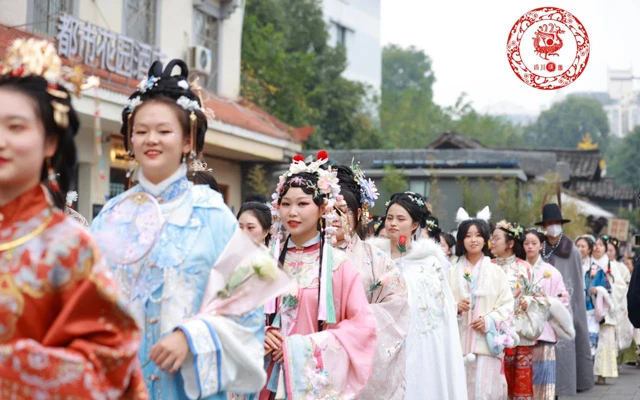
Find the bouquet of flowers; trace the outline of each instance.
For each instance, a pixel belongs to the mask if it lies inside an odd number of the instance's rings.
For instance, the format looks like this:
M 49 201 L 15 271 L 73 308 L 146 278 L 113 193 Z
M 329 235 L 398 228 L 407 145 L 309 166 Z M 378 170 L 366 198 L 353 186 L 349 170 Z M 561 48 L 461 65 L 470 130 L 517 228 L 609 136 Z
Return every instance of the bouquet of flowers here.
M 262 305 L 271 299 L 278 296 L 284 292 L 291 281 L 284 272 L 278 266 L 276 260 L 272 257 L 267 248 L 257 245 L 243 233 L 239 229 L 232 237 L 210 273 L 200 312 L 224 315 L 240 315 L 250 311 Z

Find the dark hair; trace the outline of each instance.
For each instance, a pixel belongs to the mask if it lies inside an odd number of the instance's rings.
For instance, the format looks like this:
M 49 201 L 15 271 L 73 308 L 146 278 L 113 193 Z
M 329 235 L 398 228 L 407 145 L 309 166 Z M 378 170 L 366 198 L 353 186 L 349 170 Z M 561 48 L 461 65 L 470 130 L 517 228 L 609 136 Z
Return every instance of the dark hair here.
M 190 137 L 190 117 L 191 111 L 183 109 L 176 101 L 183 96 L 192 101 L 196 101 L 198 105 L 203 106 L 198 94 L 189 88 L 185 89 L 177 84 L 181 81 L 187 82 L 189 71 L 187 66 L 182 60 L 174 59 L 168 63 L 163 70 L 161 61 L 155 61 L 151 66 L 148 73 L 149 78 L 160 78 L 142 93 L 139 88 L 129 98 L 130 100 L 139 97 L 142 103 L 131 112 L 129 108 L 125 107 L 122 113 L 122 123 L 121 132 L 125 137 L 124 143 L 125 149 L 129 151 L 130 136 L 136 113 L 149 102 L 157 102 L 169 105 L 174 110 L 182 128 L 184 137 Z M 195 147 L 196 153 L 200 153 L 204 147 L 205 135 L 208 127 L 207 118 L 201 109 L 193 112 L 196 117 Z M 180 73 L 172 76 L 172 71 L 177 65 L 180 69 Z
M 466 250 L 464 247 L 464 240 L 471 226 L 475 226 L 485 242 L 482 251 L 485 256 L 490 256 L 490 251 L 488 245 L 490 239 L 491 233 L 489 229 L 489 225 L 486 221 L 478 219 L 469 219 L 460 223 L 457 233 L 456 254 L 458 257 L 462 256 L 466 254 Z
M 609 260 L 612 261 L 617 261 L 620 256 L 620 254 L 618 246 L 617 247 L 618 240 L 606 234 L 602 234 L 597 237 L 596 242 L 599 238 L 603 243 L 605 248 L 605 253 L 608 252 L 608 245 L 611 244 L 613 245 L 616 252 L 616 259 L 614 260 Z
M 440 235 L 441 241 L 442 239 L 446 243 L 449 248 L 453 249 L 456 244 L 456 240 L 454 236 L 451 234 L 447 232 L 441 232 Z
M 385 218 L 382 218 L 382 220 L 379 224 L 377 228 L 375 230 L 374 234 L 377 238 L 378 237 L 380 233 L 384 228 L 385 230 Z
M 188 180 L 192 182 L 196 185 L 207 185 L 215 191 L 219 192 L 219 188 L 218 183 L 216 179 L 213 174 L 207 171 L 188 171 L 187 176 Z
M 593 251 L 594 245 L 595 244 L 589 237 L 585 236 L 581 236 L 577 238 L 575 242 L 577 244 L 578 241 L 582 240 L 586 242 L 589 251 L 589 255 L 591 255 Z
M 545 242 L 546 238 L 544 233 L 538 229 L 534 228 L 530 228 L 530 229 L 525 230 L 524 234 L 525 240 L 527 235 L 532 234 L 536 236 L 540 242 L 541 244 Z
M 0 88 L 24 94 L 33 100 L 35 113 L 42 123 L 45 137 L 55 136 L 58 140 L 56 151 L 50 159 L 51 165 L 57 174 L 57 182 L 61 193 L 67 193 L 73 185 L 77 160 L 77 153 L 74 138 L 79 128 L 79 120 L 76 112 L 71 103 L 71 95 L 61 84 L 56 87 L 57 91 L 64 93 L 63 98 L 51 95 L 47 90 L 48 83 L 43 77 L 31 75 L 17 78 L 7 74 L 0 76 Z M 69 108 L 68 115 L 68 127 L 62 127 L 55 122 L 52 101 Z M 48 180 L 47 166 L 43 159 L 40 181 L 44 183 Z
M 361 208 L 362 200 L 362 196 L 359 184 L 356 182 L 354 172 L 348 167 L 340 164 L 337 168 L 337 175 L 340 187 L 340 193 L 343 197 L 349 210 L 355 217 L 356 224 L 353 228 L 360 238 L 364 238 L 363 228 L 361 222 L 358 218 L 358 212 Z
M 526 254 L 524 250 L 523 244 L 524 240 L 524 233 L 519 233 L 517 234 L 505 228 L 496 226 L 496 229 L 500 229 L 505 235 L 505 240 L 507 244 L 513 242 L 513 246 L 512 249 L 515 256 L 521 259 L 526 260 Z M 516 229 L 521 227 L 517 223 L 505 221 Z
M 387 205 L 385 215 L 387 214 L 389 209 L 392 205 L 397 204 L 405 209 L 412 219 L 413 222 L 417 222 L 419 228 L 425 228 L 427 219 L 431 214 L 427 207 L 423 197 L 417 193 L 409 192 L 401 192 L 393 194 Z
M 270 229 L 272 224 L 272 217 L 270 208 L 266 204 L 259 202 L 251 201 L 253 202 L 247 202 L 242 205 L 237 215 L 238 220 L 242 214 L 246 212 L 250 213 L 257 219 L 261 226 L 263 230 L 269 232 Z M 270 232 L 265 238 L 265 245 L 268 245 L 270 240 Z
M 269 201 L 266 196 L 265 196 L 261 194 L 253 194 L 246 196 L 244 200 L 245 203 L 252 202 L 268 203 Z

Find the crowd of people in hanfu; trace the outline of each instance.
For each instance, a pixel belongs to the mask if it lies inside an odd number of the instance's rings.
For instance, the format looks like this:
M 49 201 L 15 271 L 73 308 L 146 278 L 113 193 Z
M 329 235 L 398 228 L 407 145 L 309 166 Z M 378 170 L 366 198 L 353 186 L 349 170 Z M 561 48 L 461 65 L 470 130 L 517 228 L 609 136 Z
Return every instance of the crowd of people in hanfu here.
M 309 157 L 295 155 L 276 183 L 272 197 L 245 202 L 235 216 L 225 204 L 215 178 L 201 158 L 209 119 L 197 85 L 190 81 L 184 61 L 155 62 L 122 111 L 121 133 L 132 160 L 130 189 L 109 200 L 90 224 L 65 202 L 73 186 L 77 157 L 74 139 L 80 123 L 71 94 L 96 84 L 95 78 L 69 80 L 52 44 L 31 39 L 14 41 L 0 67 L 0 392 L 3 399 L 420 399 L 450 400 L 549 399 L 588 390 L 617 376 L 620 363 L 636 363 L 637 354 L 640 295 L 631 263 L 621 262 L 623 250 L 616 239 L 605 235 L 571 238 L 562 233 L 566 220 L 558 203 L 545 204 L 535 227 L 523 227 L 517 221 L 493 220 L 489 208 L 457 212 L 455 233 L 444 232 L 423 195 L 403 191 L 383 200 L 356 160 L 350 165 L 337 165 L 326 150 Z M 385 202 L 385 215 L 377 223 L 369 214 L 375 203 Z

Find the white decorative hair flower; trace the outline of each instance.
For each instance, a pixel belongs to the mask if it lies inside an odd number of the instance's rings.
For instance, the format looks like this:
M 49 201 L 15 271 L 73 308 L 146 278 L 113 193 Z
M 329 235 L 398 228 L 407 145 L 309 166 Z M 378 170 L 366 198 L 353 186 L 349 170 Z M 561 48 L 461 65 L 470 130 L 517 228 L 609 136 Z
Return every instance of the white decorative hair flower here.
M 131 113 L 135 110 L 135 108 L 141 104 L 142 104 L 142 100 L 141 100 L 140 96 L 136 96 L 136 97 L 132 99 L 128 99 L 125 108 L 129 110 L 130 114 Z
M 175 102 L 184 109 L 187 110 L 191 111 L 195 111 L 200 109 L 198 102 L 194 100 L 190 100 L 187 96 L 182 96 Z
M 189 89 L 189 85 L 187 81 L 185 80 L 181 80 L 177 82 L 177 85 L 182 88 L 182 89 L 187 90 Z

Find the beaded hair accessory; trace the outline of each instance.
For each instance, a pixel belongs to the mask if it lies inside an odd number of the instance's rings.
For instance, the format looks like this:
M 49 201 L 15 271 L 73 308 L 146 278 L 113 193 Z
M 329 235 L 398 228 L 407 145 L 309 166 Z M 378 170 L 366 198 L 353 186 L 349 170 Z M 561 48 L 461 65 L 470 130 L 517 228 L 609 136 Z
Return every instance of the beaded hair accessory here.
M 421 207 L 426 207 L 426 205 L 422 198 L 417 194 L 414 192 L 408 191 L 403 192 L 403 194 L 407 195 L 407 198 L 412 202 L 417 205 Z M 391 203 L 391 201 L 387 201 L 387 203 L 386 201 L 384 206 L 388 208 Z M 393 195 L 392 198 L 393 200 Z
M 362 221 L 369 221 L 369 210 L 375 206 L 375 201 L 380 197 L 375 183 L 373 180 L 366 178 L 365 174 L 359 164 L 354 162 L 356 160 L 352 159 L 351 168 L 354 174 L 355 180 L 358 184 L 360 188 L 362 215 Z
M 17 39 L 11 45 L 4 60 L 0 65 L 0 74 L 17 78 L 31 76 L 39 76 L 46 80 L 48 84 L 46 91 L 52 97 L 51 104 L 53 111 L 53 117 L 56 124 L 63 129 L 68 128 L 69 124 L 70 99 L 67 92 L 60 90 L 66 80 L 74 86 L 74 92 L 79 96 L 82 91 L 90 88 L 99 86 L 99 78 L 91 76 L 84 80 L 82 68 L 79 67 L 64 69 L 60 58 L 57 53 L 53 44 L 45 40 L 31 39 Z
M 198 159 L 194 159 L 189 165 L 189 170 L 193 172 L 199 172 L 206 171 L 210 173 L 213 173 L 213 168 L 207 168 L 207 164 L 204 160 Z

